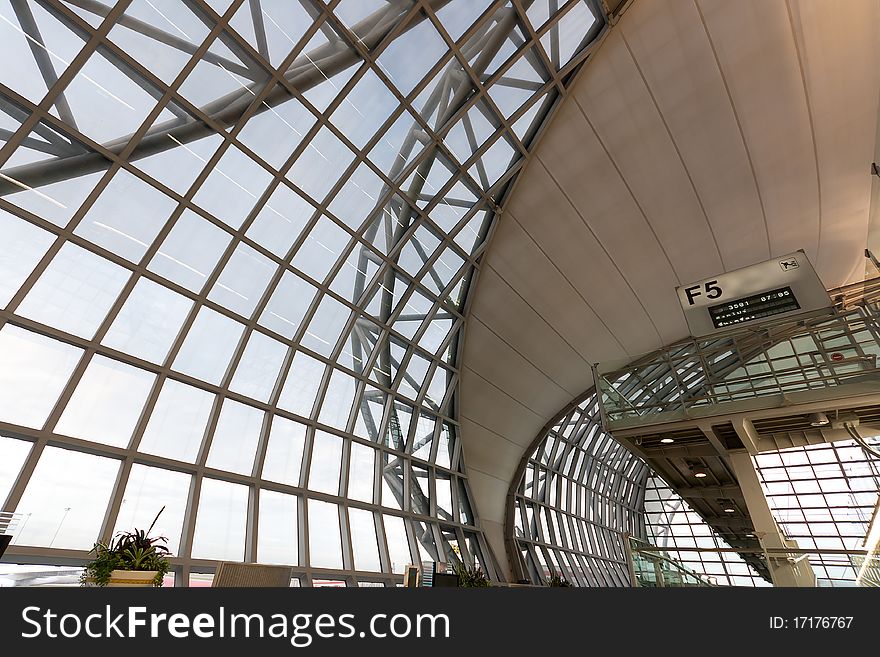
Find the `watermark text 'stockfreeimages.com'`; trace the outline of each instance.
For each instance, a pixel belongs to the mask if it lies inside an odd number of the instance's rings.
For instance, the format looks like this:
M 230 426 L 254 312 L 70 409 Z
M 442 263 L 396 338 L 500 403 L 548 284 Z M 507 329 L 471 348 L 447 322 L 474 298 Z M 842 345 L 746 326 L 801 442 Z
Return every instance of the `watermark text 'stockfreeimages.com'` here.
M 70 639 L 83 637 L 95 639 L 115 638 L 168 637 L 179 639 L 268 638 L 288 640 L 293 647 L 309 647 L 315 639 L 411 638 L 450 639 L 450 622 L 447 614 L 374 614 L 362 625 L 355 614 L 267 613 L 230 613 L 222 606 L 212 613 L 152 613 L 142 606 L 130 606 L 119 612 L 107 604 L 102 612 L 85 615 L 74 613 L 59 614 L 48 608 L 29 606 L 22 609 L 22 619 L 26 628 L 21 634 L 22 638 Z

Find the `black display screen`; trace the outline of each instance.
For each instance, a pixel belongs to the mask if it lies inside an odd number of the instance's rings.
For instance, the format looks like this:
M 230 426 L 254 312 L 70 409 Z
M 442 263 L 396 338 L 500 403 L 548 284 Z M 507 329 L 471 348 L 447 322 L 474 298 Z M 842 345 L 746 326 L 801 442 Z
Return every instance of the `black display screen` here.
M 715 328 L 721 328 L 801 309 L 790 287 L 786 286 L 717 305 L 708 307 L 711 318 Z

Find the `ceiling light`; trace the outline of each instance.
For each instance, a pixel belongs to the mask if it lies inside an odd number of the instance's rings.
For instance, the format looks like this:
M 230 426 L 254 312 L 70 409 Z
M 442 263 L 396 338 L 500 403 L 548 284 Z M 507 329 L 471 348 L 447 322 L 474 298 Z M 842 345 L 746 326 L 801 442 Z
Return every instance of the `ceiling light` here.
M 695 478 L 703 478 L 707 476 L 706 472 L 705 472 L 701 470 L 698 470 L 693 473 Z
M 666 437 L 668 438 L 662 438 L 659 443 L 668 444 L 674 443 L 674 439 L 670 438 Z
M 736 511 L 736 509 L 731 507 L 727 507 L 722 510 L 726 513 L 735 513 Z
M 811 426 L 816 427 L 827 426 L 830 422 L 827 416 L 824 412 L 815 412 L 817 413 L 812 413 L 807 416 Z

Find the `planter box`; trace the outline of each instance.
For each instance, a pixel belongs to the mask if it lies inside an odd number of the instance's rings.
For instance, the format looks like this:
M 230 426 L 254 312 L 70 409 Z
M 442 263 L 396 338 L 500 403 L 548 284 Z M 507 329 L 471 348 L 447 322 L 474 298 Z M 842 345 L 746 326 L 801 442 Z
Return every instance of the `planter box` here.
M 153 583 L 158 571 L 143 571 L 113 570 L 109 581 L 107 587 L 152 587 Z M 91 578 L 87 581 L 87 585 L 96 586 Z

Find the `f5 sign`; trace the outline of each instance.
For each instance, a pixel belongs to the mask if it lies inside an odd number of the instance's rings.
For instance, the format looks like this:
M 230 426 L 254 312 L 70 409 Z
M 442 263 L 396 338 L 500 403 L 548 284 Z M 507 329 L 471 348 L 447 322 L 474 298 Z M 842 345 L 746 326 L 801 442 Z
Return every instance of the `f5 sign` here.
M 707 299 L 718 299 L 723 293 L 722 289 L 718 286 L 717 278 L 716 280 L 707 281 L 701 285 L 694 285 L 683 288 L 688 301 L 689 305 L 694 305 L 696 298 L 704 294 Z M 704 292 L 700 290 L 702 286 Z
M 803 251 L 797 252 L 675 288 L 692 336 L 698 337 L 733 328 L 741 324 L 756 323 L 774 317 L 830 308 L 832 304 L 826 290 Z

